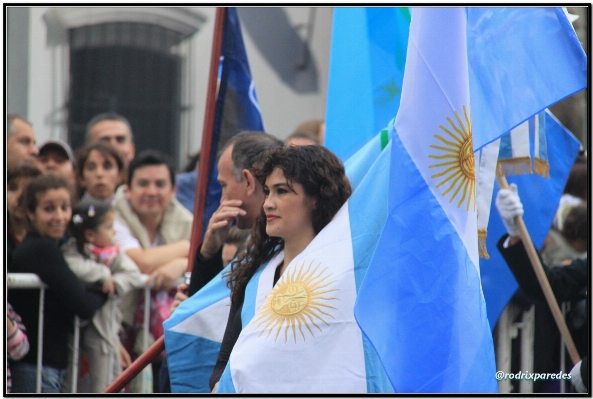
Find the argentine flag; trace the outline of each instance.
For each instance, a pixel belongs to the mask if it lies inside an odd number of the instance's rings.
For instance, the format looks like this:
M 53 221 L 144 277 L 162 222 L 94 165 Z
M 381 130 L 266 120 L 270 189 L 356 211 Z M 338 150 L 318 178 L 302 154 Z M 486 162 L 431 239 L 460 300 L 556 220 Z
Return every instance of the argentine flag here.
M 357 320 L 379 355 L 396 392 L 493 392 L 497 390 L 493 344 L 487 317 L 479 267 L 476 201 L 476 167 L 473 153 L 556 101 L 582 89 L 585 84 L 586 58 L 561 8 L 413 8 L 400 106 L 396 117 L 392 139 L 391 174 L 389 185 L 389 215 L 373 258 L 360 290 L 355 310 Z
M 211 392 L 209 385 L 209 379 L 217 359 L 227 322 L 230 306 L 230 291 L 226 285 L 226 280 L 223 276 L 229 269 L 230 265 L 190 298 L 180 304 L 171 316 L 163 323 L 165 344 L 168 358 L 171 389 L 173 393 L 204 392 Z
M 379 143 L 375 142 L 374 149 L 366 148 L 376 159 L 350 198 L 331 221 L 289 265 L 278 282 L 273 286 L 275 268 L 283 259 L 282 252 L 276 256 L 251 279 L 248 285 L 242 314 L 243 328 L 230 356 L 229 362 L 220 380 L 217 392 L 258 393 L 344 393 L 393 392 L 375 353 L 362 333 L 354 317 L 354 305 L 359 288 L 387 215 L 387 194 L 390 153 L 390 144 L 382 151 Z
M 396 392 L 495 392 L 497 387 L 493 345 L 480 283 L 474 161 L 472 138 L 472 122 L 465 28 L 466 14 L 463 8 L 413 8 L 409 44 L 400 107 L 395 120 L 391 151 L 391 173 L 389 185 L 389 215 L 370 266 L 362 284 L 355 311 L 357 320 L 377 351 Z

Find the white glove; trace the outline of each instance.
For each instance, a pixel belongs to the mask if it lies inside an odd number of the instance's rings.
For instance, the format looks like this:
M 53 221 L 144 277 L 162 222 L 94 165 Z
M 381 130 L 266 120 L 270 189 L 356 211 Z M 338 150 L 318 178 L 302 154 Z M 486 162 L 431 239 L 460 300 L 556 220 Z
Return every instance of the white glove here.
M 523 206 L 518 195 L 516 184 L 512 183 L 509 187 L 509 189 L 501 189 L 497 194 L 495 204 L 509 235 L 512 236 L 518 236 L 519 232 L 514 218 L 517 216 L 524 215 Z
M 571 382 L 577 392 L 581 393 L 585 393 L 587 392 L 587 388 L 584 383 L 582 378 L 581 371 L 582 360 L 581 360 L 574 366 L 570 372 L 571 380 Z

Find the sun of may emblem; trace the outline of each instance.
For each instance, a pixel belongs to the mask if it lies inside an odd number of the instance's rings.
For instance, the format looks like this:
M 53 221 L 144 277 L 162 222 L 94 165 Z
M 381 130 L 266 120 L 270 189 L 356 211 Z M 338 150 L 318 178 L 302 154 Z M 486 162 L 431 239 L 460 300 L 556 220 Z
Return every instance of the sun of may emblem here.
M 436 186 L 437 189 L 446 184 L 449 184 L 442 194 L 444 197 L 454 189 L 450 196 L 450 204 L 459 194 L 461 197 L 457 206 L 460 207 L 466 201 L 466 210 L 468 210 L 473 201 L 473 209 L 476 209 L 475 190 L 475 169 L 473 149 L 471 119 L 468 115 L 465 105 L 463 109 L 464 118 L 463 121 L 456 110 L 455 113 L 457 124 L 450 118 L 446 118 L 451 128 L 447 128 L 442 125 L 439 127 L 448 135 L 445 137 L 435 133 L 434 137 L 440 141 L 443 145 L 430 145 L 431 148 L 441 151 L 441 155 L 429 155 L 429 158 L 437 160 L 440 162 L 428 166 L 431 168 L 443 168 L 445 169 L 431 176 L 431 178 L 440 180 Z
M 305 337 L 304 326 L 314 338 L 312 326 L 316 327 L 320 332 L 322 331 L 318 323 L 322 322 L 329 326 L 326 319 L 333 316 L 324 310 L 337 309 L 328 302 L 339 299 L 325 295 L 338 289 L 327 289 L 327 287 L 336 281 L 328 281 L 329 275 L 326 270 L 318 271 L 320 264 L 314 267 L 312 261 L 305 271 L 305 261 L 301 266 L 293 269 L 291 273 L 286 272 L 278 282 L 264 303 L 253 322 L 258 323 L 256 329 L 262 328 L 260 336 L 268 329 L 267 339 L 275 329 L 275 342 L 283 329 L 286 344 L 289 334 L 293 336 L 294 342 L 297 343 L 297 328 L 304 341 Z

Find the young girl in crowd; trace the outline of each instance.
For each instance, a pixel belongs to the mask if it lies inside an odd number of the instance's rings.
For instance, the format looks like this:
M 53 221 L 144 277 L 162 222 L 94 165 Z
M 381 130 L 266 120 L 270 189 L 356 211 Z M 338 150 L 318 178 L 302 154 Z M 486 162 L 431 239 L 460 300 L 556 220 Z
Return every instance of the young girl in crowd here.
M 7 302 L 6 314 L 7 312 L 7 353 L 10 360 L 16 361 L 21 359 L 29 352 L 29 344 L 28 339 L 25 333 L 27 328 L 22 323 L 20 316 L 14 311 L 11 305 Z M 11 374 L 9 365 L 7 363 L 7 372 L 6 376 L 7 386 L 7 393 L 10 393 L 12 384 L 11 379 Z
M 68 338 L 73 329 L 74 315 L 87 320 L 104 304 L 106 297 L 104 293 L 87 291 L 68 266 L 59 248 L 59 244 L 63 237 L 71 217 L 71 196 L 70 187 L 67 182 L 56 176 L 43 175 L 37 177 L 27 186 L 21 199 L 21 203 L 26 213 L 28 224 L 28 232 L 24 239 L 14 252 L 12 265 L 7 269 L 11 273 L 35 273 L 47 287 L 44 296 L 44 311 L 41 391 L 60 393 L 68 364 Z M 27 330 L 30 347 L 28 354 L 19 362 L 11 362 L 12 393 L 35 393 L 36 389 L 40 294 L 40 289 L 9 289 L 8 300 L 20 316 Z
M 132 289 L 139 288 L 141 283 L 141 274 L 131 259 L 119 251 L 113 240 L 115 232 L 114 227 L 115 213 L 106 202 L 88 199 L 80 202 L 73 207 L 73 214 L 70 226 L 72 237 L 62 248 L 66 260 L 71 270 L 85 283 L 94 284 L 103 292 L 110 296 L 107 302 L 93 317 L 91 322 L 81 328 L 80 349 L 88 356 L 91 392 L 101 393 L 122 371 L 122 365 L 119 353 L 120 342 L 118 333 L 121 327 L 122 315 L 118 305 L 119 297 Z

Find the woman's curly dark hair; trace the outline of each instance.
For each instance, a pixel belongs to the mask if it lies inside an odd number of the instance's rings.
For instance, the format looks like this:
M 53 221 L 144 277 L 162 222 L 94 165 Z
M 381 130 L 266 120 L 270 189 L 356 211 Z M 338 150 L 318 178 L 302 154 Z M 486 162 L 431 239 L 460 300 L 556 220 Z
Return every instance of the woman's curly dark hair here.
M 289 186 L 293 183 L 298 183 L 302 185 L 306 195 L 315 200 L 315 207 L 312 215 L 313 227 L 315 234 L 319 233 L 333 218 L 352 193 L 352 189 L 341 161 L 330 151 L 324 147 L 318 146 L 292 146 L 275 149 L 265 154 L 262 161 L 254 166 L 251 171 L 257 180 L 264 186 L 267 177 L 277 168 L 282 170 Z M 231 269 L 228 275 L 228 285 L 231 290 L 231 300 L 235 303 L 241 300 L 246 286 L 259 267 L 283 249 L 284 243 L 282 238 L 268 236 L 266 232 L 266 217 L 262 208 L 251 231 L 250 239 L 246 243 L 244 247 L 238 251 L 239 255 L 237 259 L 232 262 Z

